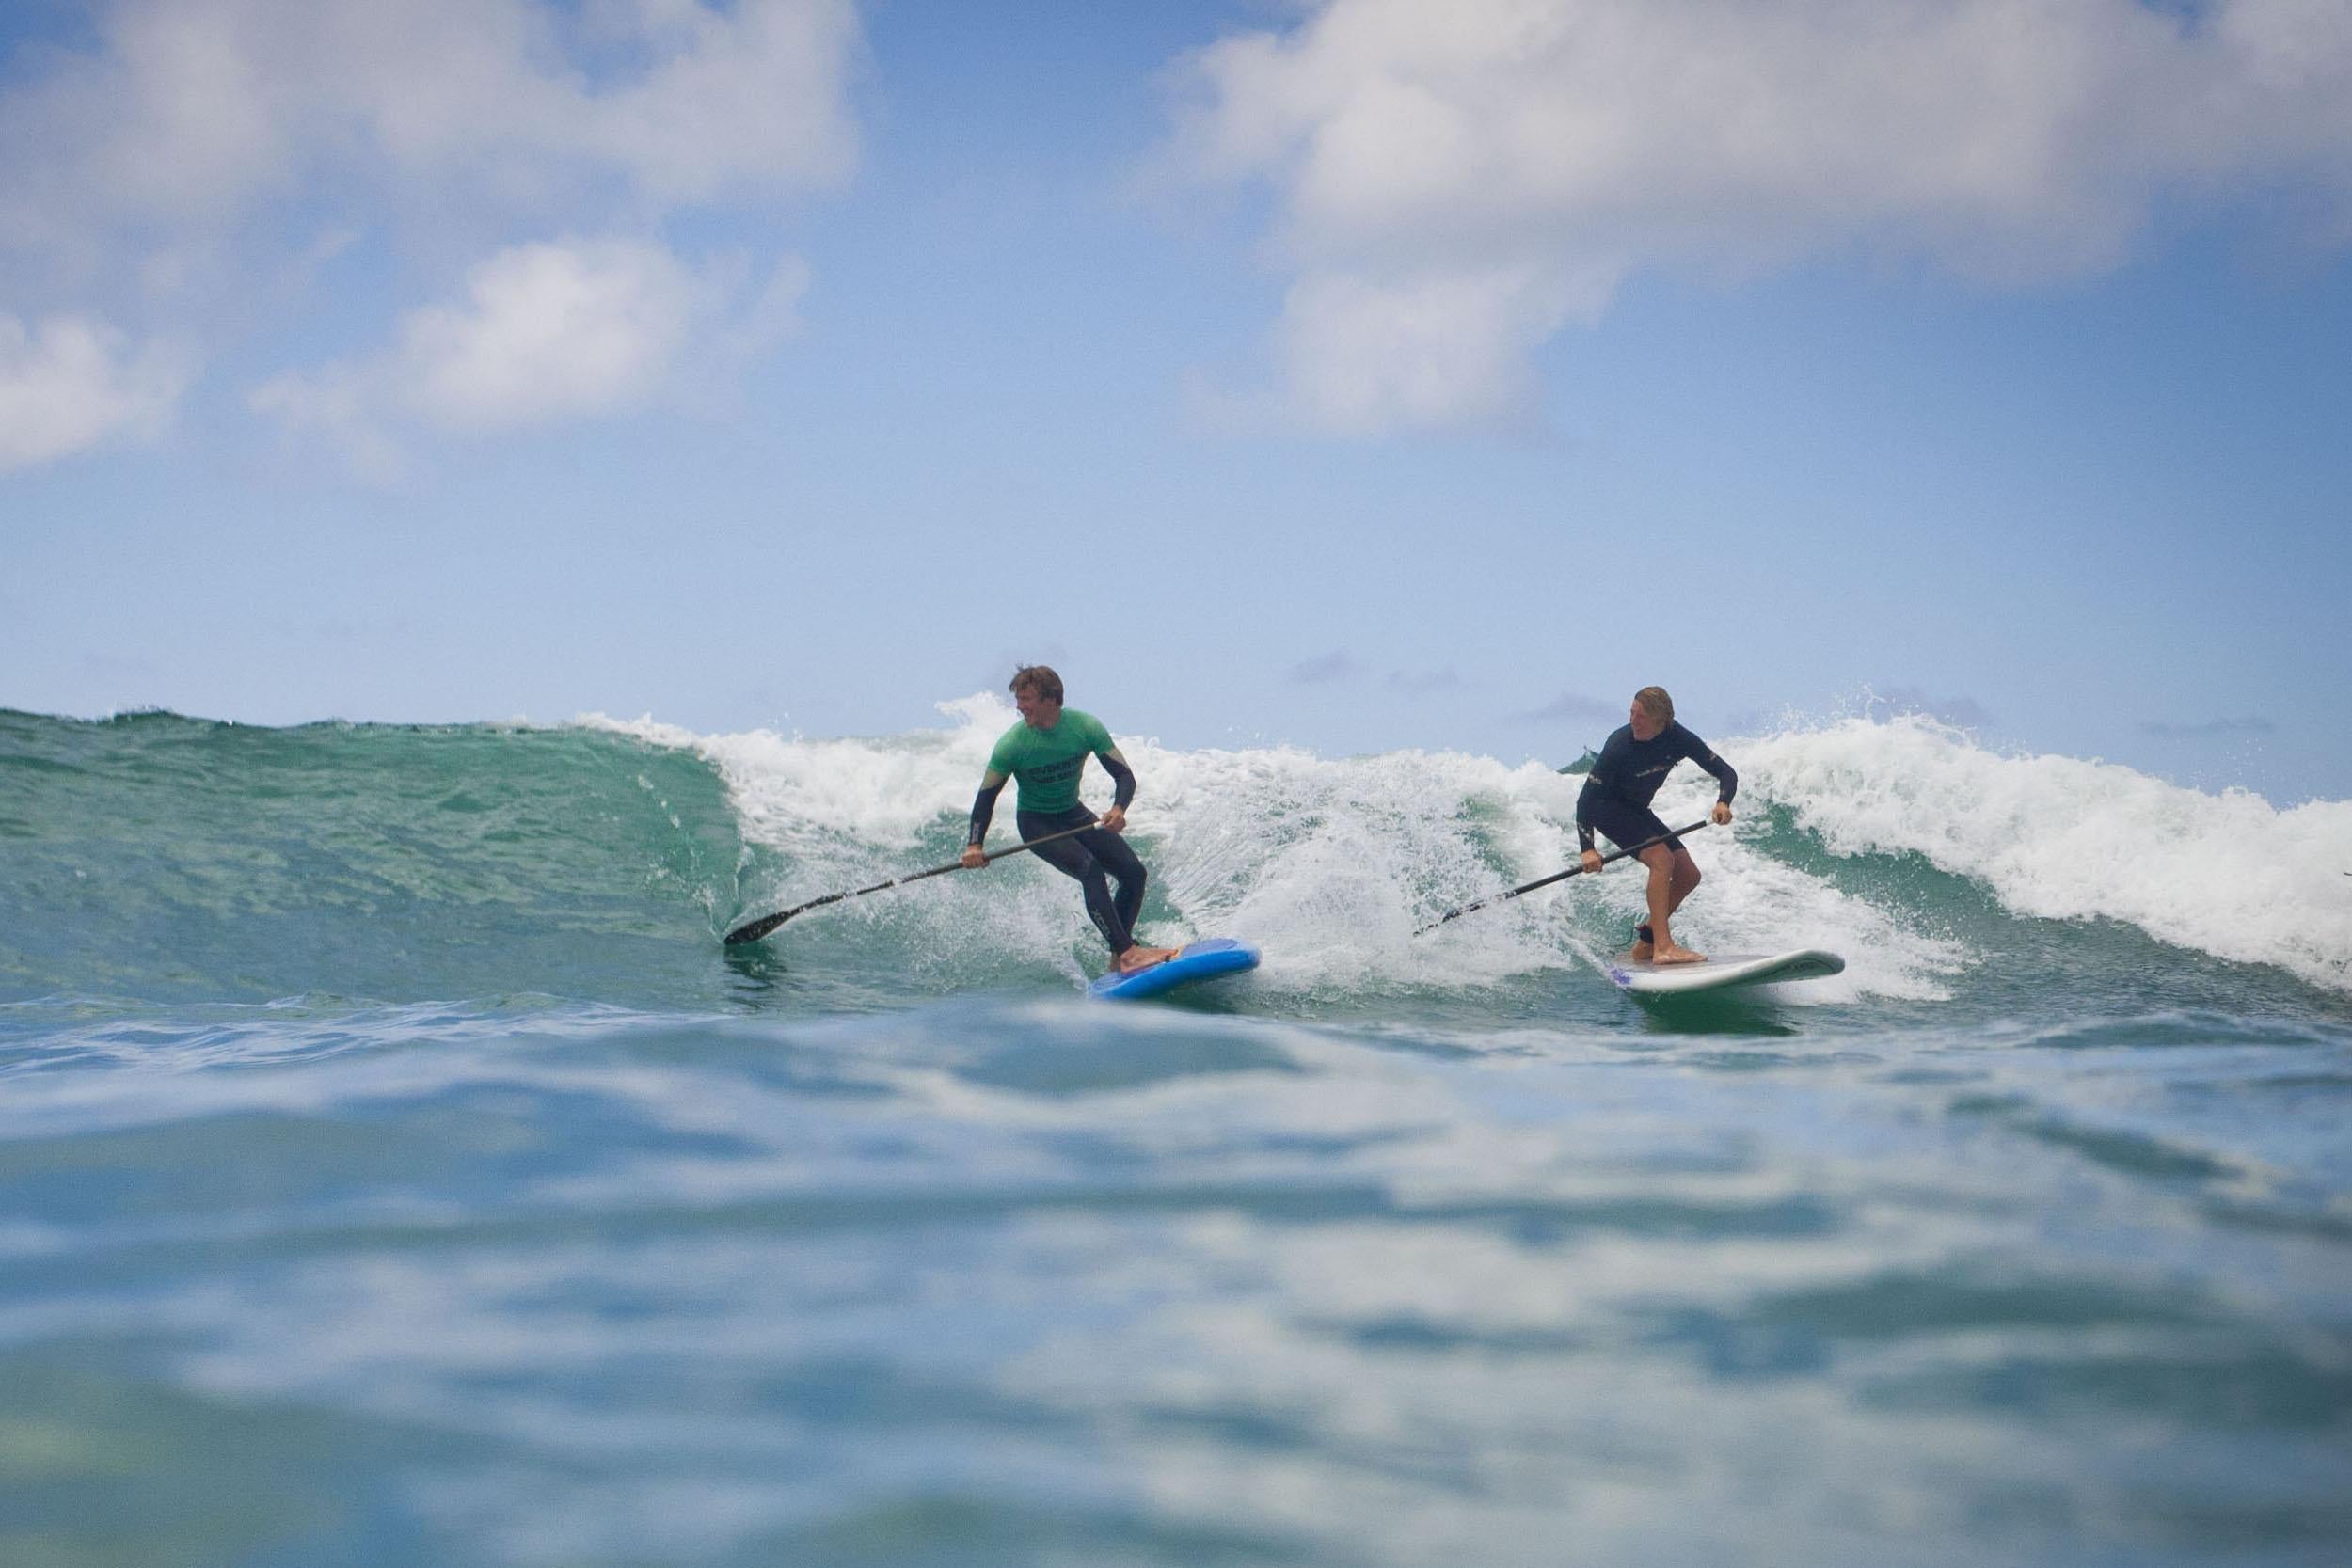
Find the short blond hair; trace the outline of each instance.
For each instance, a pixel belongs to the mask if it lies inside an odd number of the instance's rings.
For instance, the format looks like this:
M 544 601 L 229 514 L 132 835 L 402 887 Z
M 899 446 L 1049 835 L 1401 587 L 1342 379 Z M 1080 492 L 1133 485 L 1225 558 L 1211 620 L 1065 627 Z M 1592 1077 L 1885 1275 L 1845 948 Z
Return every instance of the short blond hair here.
M 1663 688 L 1653 685 L 1643 688 L 1635 693 L 1633 701 L 1653 718 L 1662 722 L 1671 723 L 1675 718 L 1674 703 L 1670 695 Z

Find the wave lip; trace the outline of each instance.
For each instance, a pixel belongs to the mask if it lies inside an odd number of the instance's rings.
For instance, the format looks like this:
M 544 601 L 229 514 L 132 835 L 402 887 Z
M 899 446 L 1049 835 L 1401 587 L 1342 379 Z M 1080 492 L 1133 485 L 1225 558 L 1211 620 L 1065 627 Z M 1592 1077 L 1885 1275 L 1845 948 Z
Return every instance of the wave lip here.
M 1740 744 L 1740 767 L 1756 790 L 1786 805 L 1836 854 L 1910 853 L 1987 886 L 2011 913 L 2049 920 L 2122 920 L 2166 942 L 2239 963 L 2274 965 L 2328 990 L 2352 991 L 2352 801 L 2313 801 L 2283 810 L 2243 789 L 2209 794 L 2167 783 L 2121 765 L 2053 755 L 2007 755 L 1981 748 L 1959 732 L 1917 715 L 1880 722 L 1857 720 Z

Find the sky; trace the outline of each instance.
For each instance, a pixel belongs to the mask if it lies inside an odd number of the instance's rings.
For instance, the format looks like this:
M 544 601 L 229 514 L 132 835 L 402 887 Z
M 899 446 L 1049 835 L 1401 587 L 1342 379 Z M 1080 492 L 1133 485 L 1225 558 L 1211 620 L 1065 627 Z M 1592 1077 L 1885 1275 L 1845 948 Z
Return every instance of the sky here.
M 1565 763 L 1621 721 L 1631 690 L 1655 681 L 1710 739 L 1866 712 L 1926 711 L 2005 749 L 2118 761 L 2201 789 L 2250 788 L 2281 804 L 2352 793 L 2352 4 L 2317 0 L 1184 0 L 1140 7 L 1038 0 L 0 0 L 0 707 L 89 717 L 148 706 L 257 723 L 648 717 L 708 733 L 898 734 L 1040 659 L 1115 731 L 1184 747 L 1295 743 L 1330 755 L 1421 747 Z

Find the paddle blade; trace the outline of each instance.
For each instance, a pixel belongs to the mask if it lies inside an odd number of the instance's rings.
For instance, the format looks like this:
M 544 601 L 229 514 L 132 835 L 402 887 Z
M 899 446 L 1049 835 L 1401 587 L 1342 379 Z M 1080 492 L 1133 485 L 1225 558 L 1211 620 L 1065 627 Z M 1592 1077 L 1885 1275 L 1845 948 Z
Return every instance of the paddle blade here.
M 796 911 L 788 911 L 769 915 L 744 924 L 727 933 L 723 941 L 725 946 L 737 946 L 759 941 L 780 927 Z

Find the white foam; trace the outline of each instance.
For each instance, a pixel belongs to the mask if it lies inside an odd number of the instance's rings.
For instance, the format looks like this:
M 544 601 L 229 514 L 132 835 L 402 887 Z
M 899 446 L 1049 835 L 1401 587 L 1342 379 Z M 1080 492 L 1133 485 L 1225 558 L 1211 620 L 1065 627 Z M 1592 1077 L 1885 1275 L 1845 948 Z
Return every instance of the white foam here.
M 2315 801 L 2283 811 L 2244 790 L 2207 795 L 2097 760 L 1994 752 L 1924 716 L 1856 720 L 1726 745 L 1742 774 L 1743 819 L 1692 840 L 1708 880 L 1677 923 L 1683 941 L 1725 952 L 1820 944 L 1848 956 L 1847 975 L 1791 990 L 1790 1000 L 1834 1001 L 1860 994 L 1931 998 L 1970 956 L 1946 936 L 1923 930 L 1756 848 L 1754 803 L 1779 802 L 1837 854 L 1913 853 L 1980 883 L 2021 916 L 2126 921 L 2162 941 L 2233 961 L 2274 963 L 2318 986 L 2352 990 L 2352 801 Z M 1595 959 L 1641 911 L 1643 878 L 1629 865 L 1490 909 L 1417 939 L 1413 929 L 1451 909 L 1573 863 L 1576 778 L 1467 753 L 1412 752 L 1332 760 L 1293 748 L 1181 751 L 1121 736 L 1142 786 L 1131 828 L 1178 923 L 1144 931 L 1153 941 L 1216 932 L 1257 942 L 1268 950 L 1265 983 L 1311 991 L 1491 985 L 1516 975 Z M 650 721 L 582 721 L 705 755 L 727 783 L 747 840 L 786 851 L 795 863 L 794 893 L 809 895 L 908 869 L 920 842 L 951 842 L 996 736 L 1018 717 L 1004 699 L 985 694 L 939 705 L 948 727 L 873 739 L 805 739 L 761 732 L 707 737 Z M 1064 964 L 1090 940 L 1076 900 L 1007 899 L 1009 875 L 952 882 L 906 911 L 861 910 L 861 918 L 933 924 L 924 946 L 952 952 L 1009 944 Z M 1712 782 L 1684 768 L 1657 800 L 1659 815 L 1677 825 L 1705 816 Z M 1610 911 L 1604 939 L 1593 940 L 1595 906 Z
M 1644 874 L 1626 864 L 1478 912 L 1421 938 L 1413 931 L 1450 910 L 1575 863 L 1574 805 L 1582 782 L 1542 766 L 1452 752 L 1404 752 L 1332 760 L 1293 748 L 1180 751 L 1120 736 L 1141 784 L 1130 829 L 1176 922 L 1145 923 L 1145 940 L 1172 942 L 1196 934 L 1230 934 L 1260 943 L 1268 955 L 1260 984 L 1305 993 L 1490 986 L 1518 975 L 1594 962 L 1619 944 L 1642 903 Z M 691 747 L 714 764 L 731 792 L 746 840 L 784 851 L 793 862 L 790 887 L 756 890 L 785 902 L 914 868 L 916 848 L 952 844 L 995 737 L 1018 717 L 1002 698 L 980 695 L 939 705 L 950 727 L 875 739 L 810 740 L 765 732 L 702 737 L 650 721 L 585 721 L 660 744 Z M 1821 944 L 1849 955 L 1847 975 L 1804 989 L 1806 1000 L 1942 994 L 1939 979 L 1965 959 L 1955 947 L 1748 846 L 1745 823 L 1694 842 L 1709 879 L 1677 925 L 1684 940 L 1728 950 Z M 1042 867 L 1013 860 L 982 876 L 938 879 L 920 896 L 841 906 L 851 918 L 921 925 L 919 949 L 946 960 L 984 947 L 1069 963 L 1094 942 L 1076 898 Z M 1704 817 L 1713 784 L 1693 773 L 1660 797 L 1660 813 L 1676 824 Z M 1107 783 L 1089 771 L 1088 795 L 1100 807 Z M 993 845 L 1009 843 L 1003 809 Z
M 2352 988 L 2352 801 L 2313 801 L 2283 811 L 2245 790 L 2209 794 L 2171 784 L 2122 766 L 2051 755 L 2009 755 L 1984 750 L 1961 733 L 1916 715 L 1881 722 L 1857 720 L 1727 747 L 1756 792 L 1787 804 L 1837 853 L 1910 852 L 1980 882 L 2016 913 L 2057 919 L 2110 918 L 2134 925 L 2162 941 L 2234 961 L 2276 964 L 2324 988 Z

